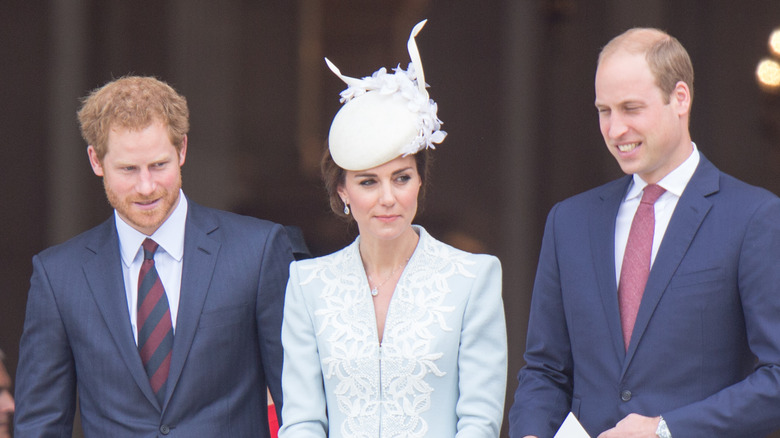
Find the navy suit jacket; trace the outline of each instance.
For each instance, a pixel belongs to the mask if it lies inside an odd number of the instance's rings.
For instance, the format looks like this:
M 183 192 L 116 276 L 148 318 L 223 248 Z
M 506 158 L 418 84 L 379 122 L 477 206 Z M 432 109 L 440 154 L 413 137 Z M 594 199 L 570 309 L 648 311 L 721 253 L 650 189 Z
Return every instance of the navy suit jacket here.
M 86 437 L 268 437 L 266 384 L 280 409 L 282 400 L 280 379 L 283 359 L 280 334 L 284 294 L 292 254 L 289 240 L 282 225 L 203 207 L 190 201 L 186 223 L 180 300 L 167 391 L 162 407 L 157 402 L 140 359 L 130 324 L 114 217 L 93 229 L 35 256 L 16 383 L 15 437 L 70 437 L 78 393 L 83 430 Z
M 593 438 L 631 413 L 664 417 L 674 437 L 762 437 L 780 426 L 780 200 L 768 191 L 748 185 L 722 173 L 703 157 L 677 204 L 651 270 L 638 313 L 636 324 L 627 352 L 622 339 L 614 258 L 614 231 L 618 209 L 631 181 L 630 175 L 557 204 L 548 216 L 533 293 L 524 366 L 518 374 L 519 385 L 509 414 L 510 436 L 551 437 L 571 410 Z

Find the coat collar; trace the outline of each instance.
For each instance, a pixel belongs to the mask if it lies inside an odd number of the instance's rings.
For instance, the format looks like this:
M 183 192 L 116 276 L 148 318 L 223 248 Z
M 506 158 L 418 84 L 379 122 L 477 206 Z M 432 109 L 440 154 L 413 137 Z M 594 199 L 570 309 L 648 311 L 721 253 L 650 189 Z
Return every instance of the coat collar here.
M 616 355 L 622 358 L 625 354 L 617 292 L 615 259 L 614 255 L 615 241 L 615 227 L 618 210 L 625 195 L 631 183 L 631 176 L 626 176 L 605 186 L 598 195 L 601 202 L 590 217 L 589 230 L 592 252 L 590 256 L 596 270 L 596 276 L 603 306 Z
M 168 387 L 165 404 L 169 401 L 180 377 L 192 344 L 213 275 L 221 244 L 214 233 L 218 230 L 218 221 L 210 211 L 190 201 L 185 230 L 184 255 L 180 299 L 176 331 L 169 375 Z
M 634 331 L 626 356 L 623 371 L 625 373 L 660 300 L 667 289 L 671 280 L 681 263 L 702 223 L 712 208 L 712 201 L 708 198 L 719 191 L 720 171 L 702 155 L 696 171 L 679 199 L 651 270 L 636 320 Z
M 112 217 L 95 229 L 92 237 L 87 243 L 83 270 L 92 293 L 115 343 L 132 376 L 150 403 L 158 405 L 141 361 L 131 328 L 125 293 L 118 238 L 114 218 Z M 165 404 L 167 404 L 180 376 L 191 347 L 214 270 L 221 243 L 215 237 L 219 222 L 210 211 L 190 201 L 185 229 L 184 257 L 178 318 Z
M 103 317 L 110 334 L 133 378 L 150 403 L 158 403 L 149 383 L 148 377 L 143 367 L 133 334 L 128 311 L 119 247 L 118 237 L 113 216 L 96 228 L 91 240 L 87 241 L 85 259 L 83 265 L 83 271 L 95 301 Z
M 712 204 L 708 197 L 718 192 L 720 171 L 701 153 L 699 163 L 694 174 L 679 199 L 650 273 L 643 298 L 639 309 L 633 335 L 627 351 L 624 347 L 618 301 L 614 258 L 615 226 L 618 211 L 621 203 L 631 183 L 631 176 L 626 176 L 602 187 L 598 194 L 601 204 L 590 216 L 589 230 L 591 241 L 592 254 L 600 293 L 616 356 L 624 359 L 623 373 L 625 373 L 655 310 L 668 285 L 686 253 L 695 235 L 711 208 Z

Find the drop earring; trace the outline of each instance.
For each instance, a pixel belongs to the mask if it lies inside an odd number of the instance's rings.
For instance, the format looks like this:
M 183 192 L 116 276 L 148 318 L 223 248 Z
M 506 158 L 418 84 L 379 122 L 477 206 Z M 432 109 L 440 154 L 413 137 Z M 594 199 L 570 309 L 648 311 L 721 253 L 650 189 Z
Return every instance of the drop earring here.
M 345 215 L 349 215 L 350 214 L 350 210 L 348 204 L 345 203 L 343 212 L 344 212 Z

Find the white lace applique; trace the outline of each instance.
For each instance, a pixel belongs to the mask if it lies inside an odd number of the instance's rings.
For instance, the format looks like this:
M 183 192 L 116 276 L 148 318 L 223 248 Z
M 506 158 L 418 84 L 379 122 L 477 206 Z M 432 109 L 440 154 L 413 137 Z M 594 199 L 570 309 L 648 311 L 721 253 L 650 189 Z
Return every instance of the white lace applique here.
M 341 435 L 351 437 L 378 437 L 401 437 L 425 437 L 429 426 L 421 415 L 430 408 L 433 388 L 425 378 L 445 376 L 436 363 L 444 354 L 433 350 L 434 330 L 451 331 L 445 317 L 455 309 L 444 302 L 450 291 L 448 280 L 455 275 L 474 278 L 468 267 L 474 264 L 466 254 L 429 239 L 422 239 L 399 281 L 389 308 L 381 350 L 378 341 L 373 305 L 358 249 L 358 242 L 312 266 L 312 270 L 304 284 L 316 278 L 325 285 L 320 294 L 321 306 L 315 311 L 317 335 L 323 338 L 329 345 L 321 351 L 324 378 L 334 384 L 338 409 L 347 419 L 340 426 Z

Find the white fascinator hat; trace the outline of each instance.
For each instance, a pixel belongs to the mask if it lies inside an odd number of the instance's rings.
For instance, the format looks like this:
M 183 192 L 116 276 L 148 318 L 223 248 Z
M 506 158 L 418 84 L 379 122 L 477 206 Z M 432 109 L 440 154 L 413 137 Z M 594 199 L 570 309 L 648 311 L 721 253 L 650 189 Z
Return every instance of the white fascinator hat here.
M 401 156 L 413 154 L 442 142 L 447 134 L 440 129 L 442 123 L 437 116 L 437 106 L 427 92 L 423 69 L 418 49 L 414 39 L 428 20 L 424 20 L 413 27 L 407 46 L 411 61 L 406 71 L 397 66 L 391 75 L 383 66 L 371 76 L 360 79 L 344 76 L 332 62 L 325 57 L 326 65 L 349 87 L 340 93 L 342 106 L 332 121 L 328 138 L 330 154 L 337 165 L 346 170 L 356 171 L 369 169 L 383 164 Z

